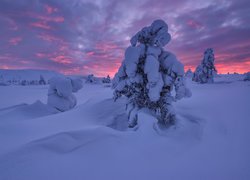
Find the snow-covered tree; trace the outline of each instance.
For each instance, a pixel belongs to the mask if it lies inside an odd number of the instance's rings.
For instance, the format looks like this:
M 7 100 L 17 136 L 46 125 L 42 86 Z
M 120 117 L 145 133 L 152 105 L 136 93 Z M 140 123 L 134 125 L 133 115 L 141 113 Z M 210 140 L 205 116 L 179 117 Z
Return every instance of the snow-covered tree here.
M 46 82 L 43 76 L 41 74 L 40 77 L 39 84 L 42 85 L 46 85 Z
M 246 72 L 248 73 L 245 73 L 245 76 L 244 81 L 250 81 L 250 72 Z
M 115 100 L 123 95 L 127 97 L 127 103 L 126 108 L 127 110 L 129 127 L 134 127 L 137 123 L 137 114 L 139 109 L 146 108 L 150 110 L 157 118 L 160 123 L 167 125 L 175 122 L 175 113 L 171 102 L 187 97 L 191 96 L 191 92 L 186 87 L 184 79 L 184 67 L 177 59 L 175 55 L 170 52 L 164 50 L 163 47 L 170 41 L 171 37 L 168 31 L 168 25 L 162 20 L 156 20 L 149 26 L 144 28 L 133 36 L 130 41 L 131 45 L 125 50 L 125 58 L 120 67 L 113 80 L 114 96 Z M 174 88 L 175 92 L 175 97 L 171 93 Z
M 76 92 L 82 88 L 82 83 L 81 79 L 76 79 L 65 77 L 53 77 L 55 78 L 51 78 L 49 81 L 50 86 L 48 92 L 48 97 L 47 104 L 60 111 L 66 111 L 76 106 L 77 102 L 76 97 L 72 94 L 75 92 Z
M 204 56 L 202 61 L 200 65 L 198 65 L 194 73 L 192 80 L 196 82 L 203 83 L 213 83 L 214 81 L 214 76 L 216 73 L 217 72 L 215 67 L 214 62 L 215 58 L 214 57 L 214 53 L 212 48 L 209 48 L 204 52 Z
M 28 84 L 29 83 L 25 80 L 22 80 L 21 83 L 22 86 L 24 86 Z
M 102 81 L 104 83 L 111 83 L 111 80 L 109 74 L 108 76 L 103 78 Z
M 0 83 L 4 83 L 4 79 L 3 75 L 0 75 Z
M 91 74 L 87 76 L 86 83 L 97 83 L 97 79 L 95 78 L 93 74 Z
M 193 77 L 193 73 L 191 69 L 188 69 L 185 73 L 185 77 L 186 77 L 190 78 Z

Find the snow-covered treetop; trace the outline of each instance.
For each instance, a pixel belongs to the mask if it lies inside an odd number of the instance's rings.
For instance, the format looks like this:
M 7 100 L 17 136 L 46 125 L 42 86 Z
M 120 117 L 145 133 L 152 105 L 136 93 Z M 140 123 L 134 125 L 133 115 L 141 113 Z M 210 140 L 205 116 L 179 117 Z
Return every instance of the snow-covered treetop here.
M 172 39 L 168 31 L 168 25 L 162 20 L 155 20 L 151 25 L 143 28 L 132 37 L 130 41 L 131 45 L 125 50 L 124 59 L 120 67 L 113 80 L 112 86 L 115 90 L 114 95 L 115 100 L 123 95 L 128 98 L 127 105 L 129 106 L 128 111 L 129 123 L 132 128 L 135 124 L 137 110 L 141 108 L 147 108 L 156 113 L 160 120 L 168 123 L 174 119 L 174 112 L 171 105 L 172 101 L 176 101 L 186 97 L 190 97 L 192 92 L 186 87 L 184 75 L 184 66 L 173 53 L 164 50 L 163 47 Z M 172 96 L 171 91 L 175 90 L 175 96 Z
M 214 50 L 211 48 L 207 48 L 204 53 L 204 57 L 202 63 L 202 64 L 208 66 L 215 66 L 213 65 L 214 61 Z
M 131 39 L 130 42 L 132 46 L 136 46 L 137 42 L 141 43 L 142 44 L 148 44 L 154 46 L 162 47 L 166 45 L 169 42 L 171 38 L 170 34 L 168 32 L 168 25 L 162 20 L 156 20 L 150 25 L 151 26 L 145 27 L 134 35 Z
M 213 79 L 216 72 L 217 71 L 214 64 L 215 59 L 214 56 L 214 52 L 212 48 L 207 48 L 204 53 L 204 56 L 202 61 L 200 65 L 198 65 L 194 73 L 192 80 L 201 83 L 211 83 L 215 81 Z
M 61 97 L 65 97 L 65 98 L 69 97 L 72 92 L 76 92 L 82 88 L 83 87 L 82 82 L 82 80 L 78 78 L 60 77 L 54 77 L 49 80 L 50 88 L 48 93 L 49 95 L 55 93 Z
M 244 74 L 245 76 L 244 81 L 250 81 L 250 72 L 248 72 Z

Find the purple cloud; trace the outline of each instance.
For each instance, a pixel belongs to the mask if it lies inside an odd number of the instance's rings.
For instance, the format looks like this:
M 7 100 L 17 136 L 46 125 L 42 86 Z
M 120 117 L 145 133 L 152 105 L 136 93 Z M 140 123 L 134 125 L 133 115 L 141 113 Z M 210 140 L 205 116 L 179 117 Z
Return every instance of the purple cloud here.
M 246 0 L 222 0 L 218 1 L 212 0 L 207 1 L 193 0 L 182 0 L 178 1 L 162 0 L 151 1 L 147 0 L 129 0 L 125 1 L 119 0 L 102 1 L 94 0 L 67 0 L 63 1 L 55 0 L 24 0 L 20 1 L 10 0 L 2 0 L 0 3 L 0 31 L 1 35 L 0 48 L 0 68 L 38 68 L 55 70 L 66 73 L 88 74 L 91 73 L 98 75 L 114 74 L 122 61 L 125 48 L 129 45 L 129 38 L 143 27 L 149 25 L 155 19 L 162 18 L 168 23 L 170 32 L 172 36 L 172 40 L 166 48 L 175 53 L 180 60 L 186 65 L 186 68 L 195 68 L 202 58 L 203 52 L 207 47 L 211 47 L 215 49 L 216 62 L 219 72 L 236 71 L 241 72 L 250 71 L 250 55 L 249 51 L 250 45 L 250 2 Z

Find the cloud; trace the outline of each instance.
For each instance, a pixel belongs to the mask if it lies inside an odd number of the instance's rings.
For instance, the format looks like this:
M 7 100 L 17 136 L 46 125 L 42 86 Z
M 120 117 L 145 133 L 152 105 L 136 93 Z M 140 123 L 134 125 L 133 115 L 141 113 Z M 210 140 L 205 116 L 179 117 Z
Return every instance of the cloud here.
M 22 37 L 14 37 L 9 40 L 9 44 L 15 46 L 19 44 L 22 40 Z
M 114 74 L 122 61 L 125 48 L 129 45 L 129 38 L 143 27 L 151 24 L 154 19 L 162 18 L 168 23 L 172 39 L 165 49 L 173 52 L 188 67 L 194 68 L 201 61 L 205 48 L 212 47 L 215 51 L 216 63 L 220 72 L 232 71 L 237 71 L 241 72 L 250 70 L 249 64 L 250 58 L 249 50 L 250 46 L 250 25 L 249 21 L 250 17 L 250 2 L 246 0 L 220 0 L 220 2 L 213 0 L 206 1 L 194 0 L 181 0 L 177 1 L 165 0 L 158 0 L 154 1 L 146 0 L 129 0 L 125 1 L 119 0 L 102 1 L 98 0 L 66 0 L 62 1 L 54 0 L 24 0 L 20 1 L 10 0 L 0 0 L 0 33 L 4 35 L 0 41 L 1 57 L 9 60 L 0 60 L 0 67 L 18 68 L 42 68 L 55 70 L 66 73 L 90 74 L 91 73 L 101 76 Z

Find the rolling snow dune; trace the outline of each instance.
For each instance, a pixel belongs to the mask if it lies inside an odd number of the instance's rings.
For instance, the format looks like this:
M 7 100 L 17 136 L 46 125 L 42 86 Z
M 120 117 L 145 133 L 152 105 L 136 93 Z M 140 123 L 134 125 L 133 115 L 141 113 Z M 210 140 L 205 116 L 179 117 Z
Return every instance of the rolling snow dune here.
M 250 112 L 250 82 L 234 81 L 225 84 L 223 79 L 217 79 L 216 84 L 198 84 L 188 81 L 188 85 L 194 94 L 191 98 L 183 100 L 174 104 L 178 115 L 178 121 L 176 125 L 166 129 L 159 128 L 156 124 L 156 119 L 143 109 L 139 114 L 138 129 L 127 129 L 127 119 L 125 113 L 124 98 L 114 103 L 112 97 L 112 90 L 102 85 L 85 84 L 82 90 L 76 93 L 78 104 L 76 108 L 63 113 L 56 113 L 46 106 L 47 86 L 30 87 L 8 86 L 0 87 L 0 99 L 6 99 L 0 103 L 0 179 L 7 180 L 31 180 L 58 179 L 62 180 L 103 179 L 138 179 L 150 180 L 157 179 L 164 180 L 168 179 L 175 180 L 192 179 L 196 180 L 205 179 L 219 180 L 223 179 L 232 180 L 246 180 L 250 178 L 250 146 L 249 142 Z M 6 100 L 7 94 L 11 100 Z

